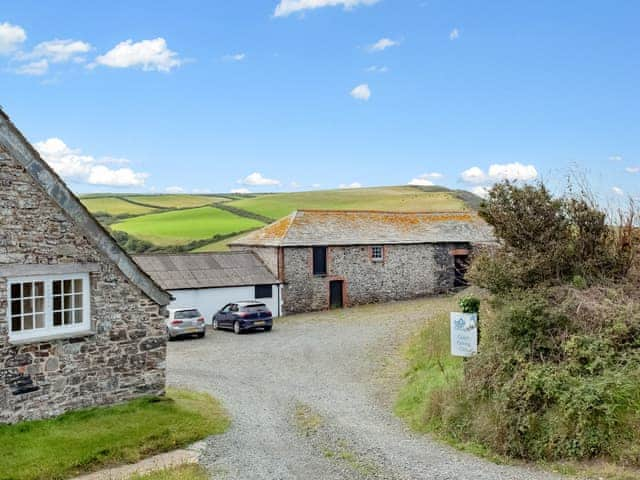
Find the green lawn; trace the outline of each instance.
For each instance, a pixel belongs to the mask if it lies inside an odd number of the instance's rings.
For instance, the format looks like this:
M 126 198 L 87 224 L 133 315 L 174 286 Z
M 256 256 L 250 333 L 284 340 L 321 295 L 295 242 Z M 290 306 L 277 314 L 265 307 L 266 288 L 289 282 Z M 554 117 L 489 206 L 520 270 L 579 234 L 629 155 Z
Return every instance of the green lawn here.
M 100 197 L 96 198 L 82 198 L 81 201 L 91 213 L 103 212 L 115 216 L 124 214 L 137 215 L 141 215 L 157 211 L 153 208 L 151 208 L 133 204 L 119 198 L 113 197 Z
M 456 211 L 469 209 L 465 203 L 456 197 L 453 192 L 441 191 L 426 191 L 409 186 L 385 187 L 318 191 L 262 195 L 257 197 L 233 201 L 229 205 L 272 218 L 277 219 L 287 215 L 296 209 L 322 209 L 341 210 L 339 209 L 406 211 Z
M 249 230 L 263 226 L 261 222 L 243 217 L 212 207 L 202 207 L 187 210 L 173 211 L 147 215 L 133 218 L 111 225 L 111 229 L 124 231 L 138 238 L 149 241 L 160 246 L 185 244 L 195 240 L 207 239 L 216 235 L 222 235 Z
M 187 208 L 198 207 L 226 200 L 226 199 L 220 197 L 200 195 L 176 194 L 166 194 L 164 195 L 135 195 L 124 197 L 135 202 L 146 204 L 163 208 Z
M 220 403 L 206 394 L 171 389 L 166 398 L 143 398 L 118 406 L 95 408 L 69 413 L 53 419 L 0 426 L 0 443 L 1 447 L 0 478 L 16 480 L 59 480 L 107 466 L 134 462 L 154 454 L 182 447 L 213 434 L 220 434 L 228 428 L 230 421 Z

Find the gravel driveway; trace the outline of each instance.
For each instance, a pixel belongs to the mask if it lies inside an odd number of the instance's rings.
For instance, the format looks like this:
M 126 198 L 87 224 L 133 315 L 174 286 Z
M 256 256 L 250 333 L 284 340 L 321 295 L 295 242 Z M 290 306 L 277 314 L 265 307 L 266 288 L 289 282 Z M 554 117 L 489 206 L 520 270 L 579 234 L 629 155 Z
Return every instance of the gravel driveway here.
M 421 435 L 413 434 L 392 413 L 391 404 L 400 369 L 398 345 L 438 308 L 447 308 L 452 299 L 420 300 L 287 317 L 277 322 L 272 332 L 238 335 L 225 331 L 210 331 L 206 338 L 173 342 L 168 346 L 168 380 L 171 385 L 206 391 L 221 399 L 233 416 L 233 424 L 226 434 L 209 438 L 201 461 L 216 478 L 245 480 L 256 479 L 377 479 L 536 480 L 560 478 L 554 475 L 522 467 L 500 466 L 457 451 Z

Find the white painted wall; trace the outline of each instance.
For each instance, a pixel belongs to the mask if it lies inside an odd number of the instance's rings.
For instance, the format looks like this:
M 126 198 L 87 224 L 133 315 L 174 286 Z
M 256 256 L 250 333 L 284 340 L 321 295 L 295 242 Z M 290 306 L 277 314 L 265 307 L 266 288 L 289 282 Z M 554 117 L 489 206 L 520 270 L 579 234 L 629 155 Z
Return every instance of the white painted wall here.
M 212 316 L 223 307 L 229 303 L 245 300 L 254 300 L 255 292 L 254 286 L 247 286 L 243 287 L 226 287 L 201 289 L 171 290 L 169 291 L 175 300 L 171 302 L 170 308 L 181 307 L 196 307 L 204 316 L 207 324 L 211 324 Z M 272 285 L 272 297 L 268 298 L 256 299 L 265 304 L 272 312 L 274 318 L 278 316 L 282 308 L 278 308 L 278 300 L 282 298 L 279 285 Z

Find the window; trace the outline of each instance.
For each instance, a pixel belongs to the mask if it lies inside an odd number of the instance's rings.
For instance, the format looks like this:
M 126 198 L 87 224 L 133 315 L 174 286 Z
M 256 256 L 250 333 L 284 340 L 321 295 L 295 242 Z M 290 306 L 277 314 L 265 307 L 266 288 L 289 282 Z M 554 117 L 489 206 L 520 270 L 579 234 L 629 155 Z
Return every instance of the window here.
M 313 275 L 327 275 L 327 247 L 313 247 Z
M 383 261 L 384 259 L 384 247 L 382 246 L 372 246 L 371 249 L 371 259 L 374 261 Z
M 8 279 L 8 313 L 11 339 L 27 339 L 67 332 L 89 330 L 90 322 L 89 281 L 88 274 L 74 274 L 53 277 L 39 276 Z
M 270 285 L 256 285 L 255 288 L 255 293 L 254 298 L 258 299 L 263 298 L 272 298 L 272 286 Z

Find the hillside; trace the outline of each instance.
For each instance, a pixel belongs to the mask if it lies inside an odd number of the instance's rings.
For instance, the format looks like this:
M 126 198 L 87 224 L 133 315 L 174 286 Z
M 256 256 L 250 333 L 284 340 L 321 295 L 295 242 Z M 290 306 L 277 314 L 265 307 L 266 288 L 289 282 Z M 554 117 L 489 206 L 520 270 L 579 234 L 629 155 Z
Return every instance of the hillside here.
M 126 243 L 128 249 L 135 243 L 136 248 L 161 250 L 169 248 L 180 251 L 190 250 L 199 251 L 224 250 L 231 237 L 260 227 L 299 209 L 416 211 L 455 211 L 476 209 L 480 199 L 469 192 L 454 191 L 441 187 L 392 186 L 386 187 L 243 195 L 214 194 L 210 195 L 153 195 L 131 194 L 125 195 L 111 194 L 89 195 L 81 197 L 82 202 L 101 222 L 115 232 L 124 232 L 126 237 L 144 241 Z

